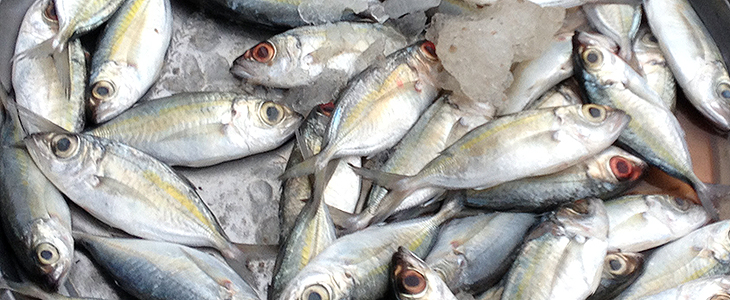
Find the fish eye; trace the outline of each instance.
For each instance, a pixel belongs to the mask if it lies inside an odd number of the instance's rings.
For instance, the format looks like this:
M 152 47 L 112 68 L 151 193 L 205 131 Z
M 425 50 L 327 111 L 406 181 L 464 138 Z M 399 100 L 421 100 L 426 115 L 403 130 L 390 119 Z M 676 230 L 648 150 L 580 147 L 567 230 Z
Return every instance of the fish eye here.
M 570 213 L 578 215 L 584 215 L 589 213 L 589 204 L 587 200 L 585 199 L 581 199 L 574 202 L 567 207 L 567 209 Z
M 48 1 L 48 3 L 45 8 L 43 12 L 43 15 L 44 19 L 52 23 L 56 23 L 58 22 L 58 18 L 56 12 L 55 5 L 55 1 Z
M 640 174 L 641 170 L 635 167 L 632 162 L 625 158 L 620 156 L 614 156 L 609 160 L 609 164 L 612 172 L 617 179 L 621 181 L 632 179 L 637 179 Z
M 283 120 L 284 114 L 281 106 L 275 103 L 271 102 L 265 102 L 261 107 L 260 112 L 260 116 L 263 121 L 269 125 L 273 125 L 277 124 Z
M 329 102 L 327 103 L 318 105 L 318 109 L 320 113 L 324 114 L 326 116 L 330 117 L 335 108 L 335 106 L 333 102 Z
M 691 208 L 691 204 L 686 200 L 680 197 L 673 197 L 673 204 L 682 211 L 686 211 Z
M 424 275 L 415 270 L 408 269 L 404 271 L 397 274 L 396 283 L 396 288 L 398 293 L 410 295 L 415 295 L 421 293 L 425 290 L 427 286 L 427 282 Z
M 646 44 L 650 44 L 654 45 L 658 43 L 658 41 L 655 36 L 651 33 L 650 32 L 646 32 L 642 38 L 642 41 Z
M 95 99 L 103 101 L 111 98 L 116 92 L 114 84 L 109 81 L 103 80 L 97 82 L 93 84 L 91 92 L 91 96 Z
M 272 60 L 275 55 L 276 51 L 274 45 L 267 41 L 265 41 L 258 44 L 251 49 L 250 55 L 252 55 L 253 59 L 261 63 L 266 63 Z
M 717 94 L 721 97 L 726 100 L 730 100 L 730 86 L 728 83 L 722 82 L 717 86 Z
M 323 286 L 319 284 L 315 284 L 307 287 L 302 294 L 301 300 L 329 300 L 330 296 L 328 290 Z
M 582 58 L 588 68 L 596 68 L 600 66 L 602 64 L 603 60 L 603 55 L 598 49 L 592 48 L 588 48 L 582 53 Z
M 39 262 L 44 265 L 50 265 L 56 263 L 59 259 L 59 255 L 58 251 L 56 247 L 48 243 L 43 243 L 38 245 L 35 249 L 36 255 Z
M 58 157 L 63 158 L 67 158 L 71 156 L 76 152 L 78 141 L 76 137 L 64 135 L 58 135 L 53 137 L 51 145 L 52 150 L 54 154 Z
M 438 59 L 436 52 L 435 43 L 428 41 L 423 42 L 420 47 L 421 52 L 425 54 L 426 58 L 433 61 L 437 61 Z
M 614 254 L 608 254 L 605 259 L 604 263 L 605 263 L 604 267 L 607 269 L 610 274 L 615 275 L 623 275 L 629 273 L 627 265 L 625 258 L 620 255 Z
M 582 106 L 582 110 L 583 114 L 589 121 L 598 123 L 604 121 L 607 115 L 605 107 L 599 105 L 591 104 L 586 104 Z

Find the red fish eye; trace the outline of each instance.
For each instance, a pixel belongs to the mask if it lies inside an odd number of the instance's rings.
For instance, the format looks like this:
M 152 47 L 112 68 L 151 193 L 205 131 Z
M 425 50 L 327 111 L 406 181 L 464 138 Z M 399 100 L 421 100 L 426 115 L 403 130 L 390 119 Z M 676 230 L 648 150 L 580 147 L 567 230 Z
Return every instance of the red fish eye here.
M 267 41 L 265 41 L 258 44 L 251 49 L 249 55 L 251 55 L 253 58 L 255 60 L 262 63 L 266 63 L 272 60 L 275 53 L 275 49 L 273 45 Z
M 623 157 L 615 156 L 610 159 L 609 163 L 612 172 L 616 177 L 616 178 L 622 181 L 625 180 L 633 180 L 638 179 L 641 173 L 641 170 L 635 166 L 632 162 Z
M 335 106 L 333 102 L 327 102 L 329 103 L 320 104 L 318 107 L 320 112 L 325 115 L 329 117 L 330 117 L 335 108 Z
M 429 41 L 425 41 L 420 47 L 423 53 L 426 54 L 426 57 L 432 60 L 437 60 L 438 58 L 436 51 L 435 44 Z

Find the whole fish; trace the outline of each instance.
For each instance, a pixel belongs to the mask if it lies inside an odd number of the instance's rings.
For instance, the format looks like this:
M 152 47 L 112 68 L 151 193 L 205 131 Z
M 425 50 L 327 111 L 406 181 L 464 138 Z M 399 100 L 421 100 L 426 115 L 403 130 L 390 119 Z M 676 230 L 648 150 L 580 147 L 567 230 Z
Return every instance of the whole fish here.
M 421 218 L 379 226 L 372 227 L 341 237 L 312 260 L 295 277 L 286 288 L 279 299 L 286 299 L 290 300 L 299 299 L 359 299 L 363 300 L 378 299 L 386 294 L 388 283 L 388 269 L 392 256 L 396 251 L 398 247 L 403 246 L 417 255 L 423 256 L 428 251 L 437 232 L 440 224 L 454 216 L 461 208 L 459 197 L 446 203 L 440 212 L 433 216 Z
M 632 62 L 632 42 L 638 31 L 642 18 L 641 5 L 602 4 L 586 4 L 582 8 L 592 27 L 602 34 L 611 39 L 619 45 L 619 51 L 618 55 L 628 62 Z
M 640 29 L 633 44 L 633 49 L 635 56 L 648 85 L 656 92 L 671 111 L 675 111 L 676 101 L 676 85 L 674 76 L 660 48 L 656 38 L 647 27 Z
M 172 11 L 169 0 L 128 0 L 122 5 L 106 27 L 101 39 L 93 56 L 89 81 L 90 92 L 89 105 L 94 122 L 101 123 L 114 117 L 133 105 L 152 85 L 156 80 L 162 68 L 166 52 L 172 37 Z
M 564 81 L 546 92 L 537 100 L 525 107 L 525 110 L 555 107 L 580 104 L 583 104 L 583 100 L 580 94 L 580 88 L 575 80 L 571 78 Z
M 197 167 L 207 166 L 275 149 L 289 139 L 303 119 L 286 106 L 256 97 L 233 93 L 208 92 L 183 93 L 151 101 L 146 101 L 130 109 L 108 122 L 87 132 L 92 135 L 117 141 L 138 149 L 170 165 L 177 165 Z
M 551 209 L 563 203 L 591 197 L 606 199 L 624 192 L 636 184 L 642 176 L 647 166 L 642 160 L 617 147 L 611 146 L 600 153 L 569 168 L 556 173 L 510 181 L 488 189 L 467 191 L 467 205 L 470 206 L 502 211 L 506 210 L 527 211 L 543 211 Z
M 485 189 L 506 182 L 526 177 L 544 175 L 565 169 L 600 152 L 613 143 L 630 119 L 624 112 L 599 105 L 587 104 L 527 111 L 495 119 L 474 129 L 443 151 L 415 175 L 407 176 L 385 173 L 372 170 L 357 169 L 361 175 L 391 189 L 376 213 L 351 220 L 347 226 L 353 228 L 361 228 L 371 223 L 379 222 L 400 204 L 401 200 L 417 190 L 426 187 L 437 187 L 447 189 Z M 536 153 L 551 153 L 551 155 L 536 155 Z
M 689 234 L 656 250 L 646 259 L 644 271 L 635 282 L 614 299 L 620 300 L 633 299 L 640 299 L 680 285 L 699 278 L 728 274 L 730 270 L 730 221 L 725 220 L 700 228 Z
M 648 87 L 645 80 L 614 52 L 615 45 L 605 37 L 583 33 L 574 35 L 575 60 L 582 72 L 580 77 L 590 102 L 614 107 L 626 111 L 631 117 L 631 121 L 618 138 L 619 142 L 629 148 L 645 161 L 670 175 L 686 182 L 693 186 L 706 210 L 714 220 L 718 219 L 717 211 L 714 207 L 710 198 L 714 194 L 713 187 L 705 184 L 695 175 L 683 130 L 676 118 L 656 93 Z M 635 94 L 638 89 L 647 92 L 643 94 Z
M 133 235 L 149 239 L 174 242 L 191 246 L 203 246 L 216 248 L 228 257 L 236 257 L 240 251 L 228 239 L 214 216 L 189 182 L 177 174 L 173 169 L 138 150 L 114 141 L 83 134 L 61 133 L 50 132 L 41 134 L 34 134 L 24 140 L 31 156 L 46 177 L 75 203 L 104 223 Z
M 671 69 L 677 81 L 692 104 L 698 110 L 718 128 L 724 131 L 730 130 L 730 77 L 723 59 L 718 48 L 696 13 L 687 0 L 672 0 L 668 1 L 644 0 L 643 5 L 648 22 Z
M 7 116 L 0 132 L 1 145 L 0 150 L 0 218 L 5 235 L 10 243 L 21 267 L 25 269 L 32 279 L 47 289 L 54 291 L 64 282 L 72 266 L 74 244 L 71 232 L 71 216 L 65 200 L 61 194 L 36 166 L 26 150 L 15 145 L 21 142 L 25 134 L 21 129 L 17 114 L 12 113 Z
M 482 291 L 501 279 L 511 266 L 513 259 L 527 232 L 536 220 L 536 215 L 524 213 L 504 213 L 496 212 L 453 220 L 444 225 L 425 261 L 428 266 L 441 277 L 452 292 L 467 291 L 473 293 Z
M 579 200 L 560 209 L 551 215 L 528 235 L 524 245 L 507 276 L 502 299 L 529 299 L 533 300 L 544 299 L 585 299 L 596 290 L 600 282 L 607 247 L 608 221 L 602 201 L 596 198 Z
M 457 299 L 446 284 L 442 280 L 437 273 L 426 265 L 426 263 L 402 245 L 393 256 L 390 275 L 397 299 L 402 300 L 429 300 L 434 299 L 455 300 Z
M 619 252 L 615 253 L 608 253 L 605 258 L 600 283 L 596 291 L 591 296 L 586 299 L 590 300 L 612 299 L 632 283 L 643 272 L 644 255 L 640 253 L 624 252 Z M 609 233 L 610 236 L 610 228 Z
M 507 96 L 506 101 L 498 110 L 497 115 L 505 115 L 519 112 L 551 88 L 566 79 L 573 75 L 572 48 L 571 38 L 574 32 L 556 35 L 553 41 L 547 49 L 542 52 L 538 57 L 531 60 L 519 63 L 513 72 L 514 76 L 514 81 L 505 92 Z
M 360 72 L 378 57 L 372 54 L 367 58 L 362 54 L 372 47 L 381 47 L 377 54 L 385 56 L 407 45 L 406 38 L 391 27 L 378 24 L 343 22 L 338 23 L 299 27 L 274 36 L 248 49 L 233 62 L 230 71 L 247 82 L 277 88 L 289 88 L 311 84 L 321 78 L 325 78 L 334 71 L 343 72 L 348 78 Z
M 322 151 L 286 172 L 282 177 L 289 178 L 312 173 L 317 170 L 322 170 L 329 160 L 346 156 L 365 156 L 372 155 L 395 145 L 413 125 L 421 114 L 437 96 L 436 77 L 441 68 L 441 64 L 435 52 L 435 45 L 428 41 L 421 41 L 393 53 L 384 59 L 370 66 L 351 81 L 338 98 L 327 133 Z
M 61 58 L 68 60 L 70 83 L 70 90 L 66 91 L 59 79 L 56 67 L 52 57 L 33 58 L 29 57 L 20 58 L 14 61 L 12 72 L 12 83 L 18 105 L 24 107 L 38 115 L 71 132 L 78 132 L 84 129 L 84 109 L 86 81 L 86 58 L 79 39 L 74 39 L 67 44 L 67 56 Z M 21 26 L 15 48 L 16 53 L 21 53 L 36 46 L 54 36 L 58 31 L 58 20 L 55 14 L 54 1 L 50 0 L 36 0 L 26 13 Z M 40 129 L 31 126 L 26 126 L 26 131 L 30 133 L 36 132 Z
M 133 239 L 105 238 L 75 232 L 74 237 L 90 252 L 96 262 L 114 277 L 116 283 L 126 291 L 140 299 L 202 299 L 221 300 L 225 299 L 250 300 L 260 299 L 255 290 L 222 260 L 202 251 L 172 243 Z
M 709 221 L 709 217 L 702 207 L 682 198 L 665 195 L 629 195 L 606 202 L 606 207 L 609 218 L 609 251 L 638 252 L 650 249 L 664 244 L 679 238 L 701 227 Z
M 730 299 L 730 277 L 727 275 L 720 275 L 703 278 L 700 278 L 686 283 L 674 288 L 643 298 L 645 300 L 685 300 L 698 299 L 717 300 Z

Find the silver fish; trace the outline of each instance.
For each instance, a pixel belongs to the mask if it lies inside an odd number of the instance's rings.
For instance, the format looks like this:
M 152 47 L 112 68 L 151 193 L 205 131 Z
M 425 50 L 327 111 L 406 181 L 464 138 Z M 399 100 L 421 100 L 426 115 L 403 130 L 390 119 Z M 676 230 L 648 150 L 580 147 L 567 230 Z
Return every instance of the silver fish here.
M 434 299 L 455 300 L 457 299 L 435 271 L 428 267 L 425 262 L 418 257 L 412 252 L 401 246 L 393 256 L 391 270 L 391 281 L 394 287 L 396 298 L 400 300 L 429 300 Z
M 618 252 L 616 253 L 608 253 L 605 258 L 600 283 L 598 289 L 586 300 L 592 300 L 611 299 L 621 292 L 637 279 L 643 270 L 644 260 L 644 255 L 640 253 L 624 252 Z
M 388 267 L 393 254 L 399 246 L 403 246 L 417 255 L 423 256 L 429 249 L 441 223 L 452 217 L 460 210 L 461 206 L 458 200 L 452 200 L 447 203 L 438 214 L 431 217 L 427 217 L 380 226 L 374 226 L 340 238 L 318 255 L 306 266 L 302 269 L 286 288 L 279 299 L 293 300 L 298 299 L 359 299 L 364 300 L 377 299 L 386 293 L 388 282 Z
M 685 0 L 671 0 L 667 1 L 649 0 L 643 0 L 643 6 L 650 26 L 659 43 L 661 49 L 677 81 L 692 104 L 698 110 L 718 128 L 725 131 L 730 130 L 730 77 L 722 57 L 718 48 L 689 2 Z
M 71 36 L 92 30 L 108 19 L 122 4 L 124 0 L 93 0 L 89 1 L 71 0 L 54 0 L 55 4 L 55 12 L 58 18 L 59 28 L 57 33 L 50 39 L 51 45 L 55 51 L 60 51 L 66 42 Z
M 587 4 L 582 7 L 592 27 L 602 34 L 610 38 L 619 45 L 619 51 L 618 55 L 627 61 L 632 61 L 632 42 L 638 31 L 642 18 L 642 11 L 640 5 L 601 4 Z
M 52 57 L 33 58 L 29 57 L 20 58 L 14 61 L 12 72 L 12 81 L 18 105 L 23 107 L 69 131 L 76 132 L 83 130 L 84 124 L 84 103 L 86 83 L 86 62 L 85 55 L 79 40 L 75 39 L 68 43 L 66 56 L 59 58 L 68 60 L 70 74 L 66 74 L 70 79 L 70 90 L 66 91 L 57 74 L 63 70 L 57 70 Z M 56 16 L 52 0 L 37 0 L 26 12 L 18 37 L 15 48 L 16 53 L 21 53 L 36 46 L 52 37 L 58 30 L 58 20 Z M 28 133 L 39 132 L 38 128 L 31 125 L 25 128 Z
M 162 68 L 164 58 L 172 36 L 172 12 L 169 0 L 129 0 L 124 3 L 107 25 L 97 49 L 92 58 L 91 73 L 89 80 L 90 93 L 89 104 L 94 122 L 101 123 L 111 119 L 136 103 L 156 80 Z
M 439 275 L 452 291 L 480 292 L 502 278 L 511 265 L 516 251 L 521 244 L 527 232 L 537 219 L 535 215 L 526 213 L 501 213 L 497 212 L 453 220 L 444 225 L 425 261 L 428 266 Z
M 583 104 L 583 100 L 580 94 L 580 89 L 577 83 L 574 79 L 568 79 L 559 84 L 543 94 L 541 97 L 532 103 L 525 107 L 525 110 L 545 108 L 564 106 L 570 105 Z
M 648 84 L 661 98 L 671 111 L 675 111 L 676 101 L 676 85 L 674 76 L 660 48 L 656 38 L 646 26 L 638 31 L 633 47 L 635 57 Z
M 726 275 L 720 275 L 716 276 L 701 278 L 691 281 L 674 288 L 646 297 L 642 298 L 644 300 L 690 300 L 694 299 L 711 300 L 719 300 L 730 299 L 730 276 Z
M 596 290 L 599 284 L 607 247 L 608 221 L 602 201 L 598 199 L 584 199 L 575 202 L 557 211 L 530 233 L 507 277 L 502 299 L 529 299 L 533 300 L 544 299 L 585 299 Z
M 379 55 L 385 56 L 407 45 L 406 38 L 391 27 L 378 24 L 343 22 L 338 23 L 299 27 L 274 36 L 258 44 L 247 50 L 233 62 L 230 71 L 247 82 L 277 88 L 289 88 L 311 84 L 321 78 L 326 78 L 331 72 L 341 72 L 349 78 L 360 72 L 378 57 L 373 53 L 366 57 L 362 55 L 371 47 L 381 47 Z
M 123 239 L 99 237 L 75 232 L 74 237 L 90 252 L 96 262 L 114 277 L 118 285 L 139 299 L 167 299 L 256 300 L 260 299 L 256 291 L 222 260 L 204 252 L 177 244 L 137 239 Z
M 628 195 L 605 203 L 609 218 L 609 251 L 638 252 L 650 249 L 664 244 L 679 238 L 701 227 L 709 221 L 709 217 L 702 207 L 682 198 L 665 195 Z
M 725 220 L 701 228 L 687 235 L 656 250 L 646 259 L 644 271 L 635 282 L 614 299 L 620 300 L 639 299 L 680 285 L 699 278 L 725 274 L 730 272 L 730 224 L 730 220 Z
M 697 193 L 703 205 L 714 220 L 718 219 L 717 212 L 712 203 L 713 187 L 705 184 L 695 175 L 683 130 L 676 118 L 656 93 L 648 87 L 645 80 L 615 53 L 615 44 L 602 36 L 580 33 L 574 37 L 575 60 L 582 70 L 581 78 L 590 102 L 614 107 L 626 111 L 632 118 L 627 127 L 619 136 L 618 141 L 629 148 L 650 165 L 655 166 L 672 176 L 691 184 Z M 644 94 L 636 94 L 638 90 Z
M 275 149 L 289 139 L 303 119 L 286 106 L 263 99 L 236 93 L 200 92 L 198 93 L 184 93 L 142 103 L 132 108 L 110 121 L 88 132 L 89 134 L 114 140 L 136 148 L 170 165 L 177 165 L 197 167 L 207 166 Z

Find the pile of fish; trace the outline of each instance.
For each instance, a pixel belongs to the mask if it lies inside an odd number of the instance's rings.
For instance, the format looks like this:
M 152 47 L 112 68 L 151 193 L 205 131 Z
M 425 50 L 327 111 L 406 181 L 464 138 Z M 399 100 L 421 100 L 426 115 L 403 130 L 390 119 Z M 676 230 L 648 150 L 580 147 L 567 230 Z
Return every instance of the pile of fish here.
M 316 0 L 282 1 L 254 0 L 198 2 L 212 15 L 274 29 L 280 32 L 254 45 L 230 61 L 230 78 L 243 81 L 239 90 L 193 91 L 151 99 L 145 97 L 160 78 L 175 30 L 171 0 L 33 0 L 21 21 L 12 59 L 11 84 L 0 91 L 3 106 L 0 135 L 0 225 L 21 273 L 11 279 L 12 270 L 0 260 L 0 290 L 38 299 L 84 299 L 66 280 L 78 266 L 73 255 L 81 247 L 119 288 L 137 299 L 280 299 L 285 300 L 400 299 L 730 299 L 730 220 L 720 220 L 716 204 L 730 192 L 730 187 L 703 182 L 694 172 L 684 131 L 675 115 L 678 88 L 717 131 L 730 131 L 730 77 L 717 45 L 687 0 L 599 1 L 559 0 L 326 1 Z M 180 173 L 181 168 L 208 168 L 283 148 L 292 148 L 280 177 L 278 245 L 242 244 L 231 239 L 196 186 Z M 465 79 L 459 37 L 451 36 L 454 24 L 494 24 L 495 14 L 517 15 L 528 10 L 556 22 L 504 41 L 505 59 L 488 62 L 510 73 L 507 86 Z M 693 187 L 696 200 L 669 194 L 643 194 L 633 191 L 651 167 Z M 262 290 L 252 262 L 267 256 L 275 262 Z M 495 28 L 488 36 L 505 40 L 503 28 Z M 548 30 L 549 36 L 528 36 Z

